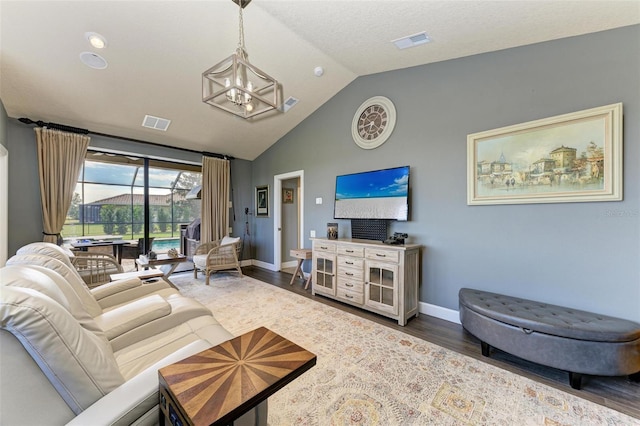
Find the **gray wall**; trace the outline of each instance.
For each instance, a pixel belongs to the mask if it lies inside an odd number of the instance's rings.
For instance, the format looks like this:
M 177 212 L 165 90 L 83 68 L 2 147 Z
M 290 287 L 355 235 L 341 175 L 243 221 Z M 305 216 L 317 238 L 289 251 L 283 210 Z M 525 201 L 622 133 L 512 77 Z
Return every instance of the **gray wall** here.
M 420 301 L 457 310 L 457 292 L 462 287 L 472 287 L 585 309 L 640 321 L 640 47 L 640 25 L 358 78 L 253 162 L 253 184 L 271 183 L 274 175 L 302 169 L 305 174 L 305 237 L 313 229 L 322 237 L 327 222 L 332 221 L 335 175 L 410 164 L 411 219 L 407 222 L 393 222 L 389 232 L 408 232 L 411 242 L 423 244 Z M 478 206 L 466 205 L 466 140 L 467 134 L 619 102 L 624 103 L 624 202 Z M 388 96 L 395 104 L 398 115 L 396 127 L 388 142 L 373 151 L 360 150 L 351 140 L 350 127 L 354 112 L 363 101 L 376 95 Z M 272 219 L 256 219 L 256 259 L 273 263 Z M 341 238 L 350 236 L 349 221 L 338 221 Z M 316 196 L 324 199 L 323 205 L 315 205 Z
M 9 244 L 8 251 L 10 257 L 22 246 L 30 242 L 42 240 L 42 218 L 35 137 L 33 127 L 25 125 L 12 118 L 6 122 L 7 134 L 7 149 L 10 153 L 11 159 L 9 167 Z M 134 153 L 140 155 L 201 163 L 201 154 L 150 145 L 91 135 L 90 147 L 92 148 Z M 251 192 L 247 189 L 251 184 L 251 162 L 244 160 L 231 160 L 231 166 L 233 197 L 233 206 L 249 205 Z M 230 218 L 234 236 L 242 236 L 245 228 L 244 211 L 236 207 L 234 216 Z M 251 258 L 248 254 L 243 258 Z

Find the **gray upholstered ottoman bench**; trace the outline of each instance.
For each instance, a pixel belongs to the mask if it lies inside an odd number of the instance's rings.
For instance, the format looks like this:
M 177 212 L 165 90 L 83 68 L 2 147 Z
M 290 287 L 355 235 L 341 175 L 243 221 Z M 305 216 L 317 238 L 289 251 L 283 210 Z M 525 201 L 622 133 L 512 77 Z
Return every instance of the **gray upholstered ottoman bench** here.
M 489 357 L 491 346 L 529 361 L 567 371 L 571 387 L 580 390 L 582 375 L 619 376 L 628 375 L 632 381 L 640 381 L 640 324 L 631 321 L 553 305 L 472 289 L 464 288 L 459 291 L 459 310 L 462 326 L 481 341 L 482 354 Z

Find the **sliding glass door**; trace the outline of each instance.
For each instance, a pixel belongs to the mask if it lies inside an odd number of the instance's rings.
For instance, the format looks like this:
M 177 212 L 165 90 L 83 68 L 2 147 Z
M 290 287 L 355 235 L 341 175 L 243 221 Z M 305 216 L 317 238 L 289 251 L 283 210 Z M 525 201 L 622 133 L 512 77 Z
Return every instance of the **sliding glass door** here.
M 80 174 L 72 202 L 62 233 L 66 243 L 81 240 L 108 240 L 125 239 L 136 243 L 147 234 L 153 242 L 151 249 L 161 254 L 172 248 L 180 249 L 180 225 L 188 224 L 200 215 L 200 199 L 187 199 L 186 194 L 195 186 L 201 184 L 201 166 L 182 164 L 156 160 L 146 160 L 130 156 L 89 151 Z M 148 167 L 148 185 L 145 185 L 145 167 Z M 149 222 L 145 229 L 145 212 L 148 212 Z

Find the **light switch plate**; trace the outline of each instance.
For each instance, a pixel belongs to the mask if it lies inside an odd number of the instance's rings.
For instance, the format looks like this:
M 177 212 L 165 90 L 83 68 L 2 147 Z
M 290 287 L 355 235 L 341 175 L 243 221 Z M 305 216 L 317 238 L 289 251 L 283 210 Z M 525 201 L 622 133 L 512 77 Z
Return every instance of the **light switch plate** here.
M 316 204 L 318 205 L 322 204 L 323 200 L 322 197 L 318 197 L 317 199 L 316 197 Z
M 315 238 L 316 236 L 316 232 L 315 230 L 311 230 L 310 232 L 310 236 L 311 238 Z

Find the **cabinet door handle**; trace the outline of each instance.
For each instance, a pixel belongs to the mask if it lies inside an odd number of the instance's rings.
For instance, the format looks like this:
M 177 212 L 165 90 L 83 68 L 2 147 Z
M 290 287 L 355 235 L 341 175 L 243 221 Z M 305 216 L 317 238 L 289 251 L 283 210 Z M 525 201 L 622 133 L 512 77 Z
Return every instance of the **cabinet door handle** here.
M 376 253 L 376 256 L 379 257 L 387 257 L 385 256 L 387 255 L 383 254 Z
M 321 249 L 326 250 L 329 248 L 325 246 L 320 246 Z
M 346 261 L 345 263 L 349 265 L 353 265 L 354 263 L 355 262 Z
M 347 294 L 345 294 L 345 297 L 350 299 L 354 299 L 352 298 L 354 297 Z
M 344 250 L 348 253 L 352 253 L 355 251 L 351 250 Z
M 350 287 L 354 287 L 354 285 L 349 283 L 346 283 L 345 286 Z
M 345 275 L 349 276 L 353 276 L 353 273 L 347 272 L 345 272 Z

